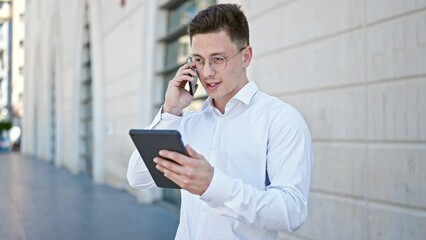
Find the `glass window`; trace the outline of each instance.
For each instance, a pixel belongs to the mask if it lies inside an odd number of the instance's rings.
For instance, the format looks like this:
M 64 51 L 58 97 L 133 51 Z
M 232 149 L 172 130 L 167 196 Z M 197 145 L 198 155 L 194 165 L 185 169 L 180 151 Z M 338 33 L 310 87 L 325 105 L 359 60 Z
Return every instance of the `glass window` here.
M 82 49 L 81 64 L 80 98 L 80 147 L 79 151 L 80 163 L 80 170 L 86 173 L 91 177 L 92 171 L 92 164 L 93 152 L 92 143 L 93 139 L 92 134 L 92 76 L 91 66 L 90 45 L 90 24 L 88 15 L 89 13 L 89 6 L 87 2 L 85 4 L 85 12 L 84 17 Z
M 168 68 L 172 67 L 179 63 L 184 63 L 190 52 L 190 40 L 188 35 L 184 35 L 172 41 L 166 43 L 166 45 L 165 67 Z
M 166 10 L 168 18 L 167 21 L 167 34 L 159 41 L 163 43 L 165 47 L 164 65 L 162 70 L 160 73 L 164 82 L 163 86 L 167 88 L 168 83 L 174 76 L 178 68 L 185 63 L 186 59 L 189 55 L 191 50 L 190 47 L 190 41 L 189 37 L 186 33 L 186 29 L 187 25 L 197 12 L 211 5 L 215 4 L 214 0 L 192 0 L 188 1 L 169 1 L 161 7 Z M 200 83 L 195 97 L 198 99 L 204 99 L 208 97 Z M 196 109 L 200 105 L 195 102 L 188 108 Z M 163 92 L 165 94 L 165 88 Z
M 164 95 L 169 81 L 174 77 L 178 68 L 185 63 L 186 59 L 190 53 L 190 41 L 189 37 L 186 33 L 186 29 L 187 25 L 197 12 L 211 5 L 215 4 L 215 0 L 194 0 L 180 1 L 170 0 L 164 4 L 161 8 L 166 11 L 167 15 L 166 27 L 167 31 L 166 36 L 162 36 L 162 38 L 158 41 L 163 44 L 165 48 L 164 65 L 160 73 L 160 78 L 164 81 L 162 85 L 163 89 L 162 94 Z M 194 100 L 188 108 L 196 110 L 200 109 L 207 95 L 200 83 Z M 165 189 L 163 196 L 164 200 L 178 206 L 180 205 L 180 191 L 172 189 Z
M 187 1 L 182 4 L 176 8 L 169 11 L 168 25 L 167 28 L 168 32 L 172 32 L 181 27 L 182 26 L 187 25 L 190 21 L 195 15 L 197 10 L 195 1 Z

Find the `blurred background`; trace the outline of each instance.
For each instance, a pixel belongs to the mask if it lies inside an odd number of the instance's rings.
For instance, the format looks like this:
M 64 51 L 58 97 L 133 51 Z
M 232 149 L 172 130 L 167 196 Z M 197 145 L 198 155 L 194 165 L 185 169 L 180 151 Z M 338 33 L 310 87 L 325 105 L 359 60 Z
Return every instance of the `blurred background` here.
M 235 0 L 231 1 L 159 0 L 17 0 L 11 1 L 1 0 L 0 6 L 0 152 L 16 151 L 66 169 L 72 173 L 88 175 L 96 183 L 128 191 L 142 203 L 161 202 L 174 209 L 179 209 L 180 196 L 178 191 L 157 189 L 137 193 L 129 188 L 126 178 L 128 160 L 134 148 L 127 131 L 132 128 L 142 128 L 149 125 L 162 103 L 166 85 L 189 54 L 190 48 L 185 26 L 199 10 L 216 3 L 240 3 L 249 20 L 254 57 L 249 69 L 249 79 L 257 84 L 261 90 L 293 105 L 303 114 L 311 130 L 314 142 L 315 160 L 307 223 L 295 233 L 282 233 L 282 239 L 424 239 L 426 235 L 426 104 L 426 0 Z M 201 88 L 191 108 L 197 109 L 207 96 Z

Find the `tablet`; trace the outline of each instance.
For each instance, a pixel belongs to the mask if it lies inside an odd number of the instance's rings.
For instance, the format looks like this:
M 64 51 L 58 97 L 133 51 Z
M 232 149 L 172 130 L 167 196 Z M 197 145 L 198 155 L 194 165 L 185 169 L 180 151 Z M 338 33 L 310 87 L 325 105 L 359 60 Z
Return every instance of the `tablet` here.
M 178 152 L 187 155 L 185 147 L 181 139 L 181 136 L 179 132 L 175 130 L 161 130 L 131 129 L 129 133 L 139 153 L 143 160 L 155 183 L 158 187 L 163 188 L 172 188 L 181 189 L 178 185 L 166 177 L 165 177 L 163 172 L 159 171 L 155 166 L 157 165 L 153 161 L 154 158 L 157 157 L 160 150 L 168 150 Z

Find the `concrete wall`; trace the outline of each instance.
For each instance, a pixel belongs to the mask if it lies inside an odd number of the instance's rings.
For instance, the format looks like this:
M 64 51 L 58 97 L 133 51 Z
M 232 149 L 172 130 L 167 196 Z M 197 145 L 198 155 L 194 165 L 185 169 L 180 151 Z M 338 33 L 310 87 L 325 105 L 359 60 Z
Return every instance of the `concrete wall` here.
M 300 1 L 245 1 L 251 24 L 252 43 L 255 55 L 250 77 L 265 91 L 279 97 L 295 106 L 302 112 L 311 128 L 314 142 L 316 160 L 313 177 L 309 217 L 305 225 L 297 233 L 284 236 L 292 239 L 423 239 L 426 234 L 426 181 L 426 134 L 426 1 L 368 1 L 334 0 Z
M 251 27 L 251 43 L 254 49 L 254 58 L 248 74 L 263 91 L 279 97 L 298 108 L 305 117 L 312 131 L 316 158 L 310 200 L 308 221 L 300 230 L 292 234 L 282 233 L 283 239 L 422 239 L 426 234 L 426 172 L 426 61 L 426 0 L 363 1 L 341 0 L 321 0 L 313 1 L 293 0 L 271 1 L 242 0 L 233 2 L 241 2 L 248 16 Z M 163 32 L 164 15 L 157 8 L 163 1 L 126 1 L 123 7 L 120 1 L 97 1 L 89 1 L 91 22 L 94 130 L 94 181 L 127 189 L 125 175 L 128 159 L 134 147 L 127 134 L 130 128 L 142 128 L 151 121 L 160 86 L 155 71 L 161 63 L 161 48 L 155 41 Z M 23 152 L 65 167 L 74 173 L 80 173 L 78 158 L 79 106 L 82 47 L 83 1 L 39 0 L 26 0 L 25 108 Z M 150 202 L 162 195 L 158 190 L 138 193 L 140 202 Z M 51 82 L 55 80 L 57 117 L 53 119 L 49 113 L 51 107 Z M 50 140 L 52 120 L 56 121 L 56 143 Z M 49 148 L 53 143 L 57 148 L 53 157 Z M 50 76 L 54 68 L 55 77 Z

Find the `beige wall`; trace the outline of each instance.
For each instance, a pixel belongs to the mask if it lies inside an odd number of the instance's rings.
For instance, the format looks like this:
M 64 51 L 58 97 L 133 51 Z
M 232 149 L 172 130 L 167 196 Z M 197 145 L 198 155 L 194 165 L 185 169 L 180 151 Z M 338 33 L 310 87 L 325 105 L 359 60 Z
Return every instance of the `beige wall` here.
M 254 49 L 254 58 L 248 75 L 264 91 L 291 103 L 305 116 L 313 135 L 316 159 L 312 184 L 308 220 L 300 230 L 292 234 L 282 234 L 282 238 L 295 239 L 422 239 L 426 234 L 426 188 L 424 184 L 426 177 L 426 89 L 426 1 L 405 0 L 379 1 L 326 0 L 308 1 L 299 0 L 267 1 L 240 0 L 246 12 L 251 26 L 251 43 Z M 127 134 L 130 128 L 141 128 L 150 123 L 160 91 L 155 72 L 161 62 L 161 47 L 155 41 L 163 32 L 164 15 L 156 9 L 160 1 L 127 1 L 123 8 L 118 1 L 90 1 L 92 51 L 94 119 L 94 181 L 122 188 L 128 188 L 125 176 L 128 158 L 134 148 Z M 78 152 L 79 111 L 78 107 L 81 54 L 83 1 L 27 0 L 26 19 L 28 27 L 26 31 L 25 86 L 24 153 L 55 161 L 56 165 L 66 167 L 75 173 L 79 173 Z M 49 100 L 52 68 L 56 70 L 57 141 L 53 144 L 50 140 L 52 117 L 48 114 L 52 104 Z M 140 202 L 150 202 L 162 194 L 154 190 L 137 194 Z M 51 156 L 49 146 L 56 145 L 56 156 Z
M 314 141 L 316 161 L 314 171 L 309 216 L 307 222 L 297 233 L 285 236 L 289 238 L 314 239 L 423 239 L 426 234 L 426 181 L 426 141 L 426 1 L 382 1 L 321 0 L 317 1 L 261 1 L 245 1 L 251 24 L 252 43 L 255 55 L 250 75 L 260 88 L 294 105 L 302 112 L 311 128 Z

